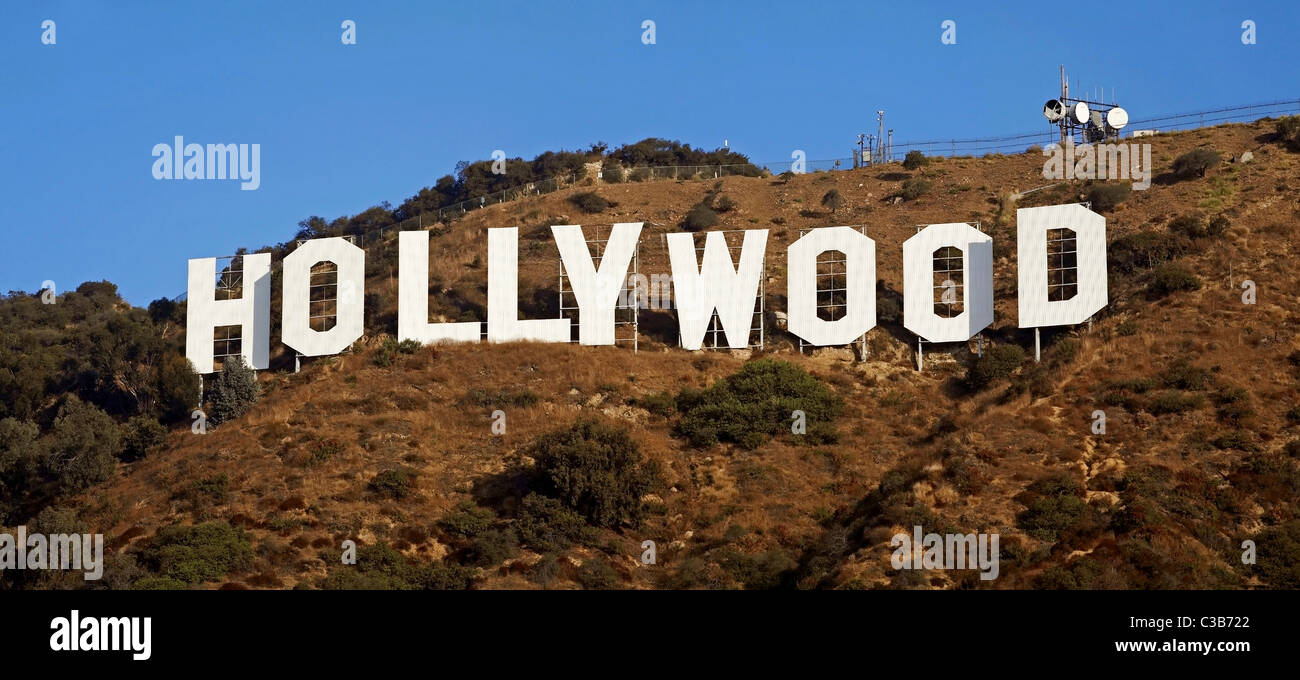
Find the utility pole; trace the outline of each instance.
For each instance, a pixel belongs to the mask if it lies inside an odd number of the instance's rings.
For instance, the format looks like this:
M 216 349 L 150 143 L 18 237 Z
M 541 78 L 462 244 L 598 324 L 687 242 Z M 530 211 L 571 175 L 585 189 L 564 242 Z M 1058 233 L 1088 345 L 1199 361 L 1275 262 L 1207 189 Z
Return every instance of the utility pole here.
M 876 155 L 877 157 L 876 162 L 883 162 L 884 140 L 883 116 L 885 112 L 882 110 L 877 110 L 878 118 L 878 132 L 876 137 L 879 142 L 878 149 Z
M 1061 101 L 1063 105 L 1067 107 L 1066 116 L 1061 119 L 1060 124 L 1060 132 L 1062 149 L 1066 141 L 1068 120 L 1069 116 L 1068 98 L 1069 94 L 1068 83 L 1063 65 L 1060 65 L 1061 95 Z

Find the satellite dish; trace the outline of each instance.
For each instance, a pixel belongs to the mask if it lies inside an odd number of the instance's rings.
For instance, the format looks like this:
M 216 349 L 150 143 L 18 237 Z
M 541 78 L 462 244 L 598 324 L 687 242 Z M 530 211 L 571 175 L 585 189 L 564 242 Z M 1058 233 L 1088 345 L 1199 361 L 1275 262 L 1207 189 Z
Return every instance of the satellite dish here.
M 1066 116 L 1066 106 L 1058 100 L 1053 99 L 1047 101 L 1044 106 L 1043 114 L 1049 122 L 1056 123 Z
M 1072 107 L 1071 116 L 1074 122 L 1080 125 L 1086 124 L 1090 118 L 1089 108 L 1085 102 L 1078 102 Z
M 1122 108 L 1118 107 L 1114 107 L 1106 112 L 1105 121 L 1107 127 L 1116 130 L 1123 128 L 1128 122 L 1128 113 Z

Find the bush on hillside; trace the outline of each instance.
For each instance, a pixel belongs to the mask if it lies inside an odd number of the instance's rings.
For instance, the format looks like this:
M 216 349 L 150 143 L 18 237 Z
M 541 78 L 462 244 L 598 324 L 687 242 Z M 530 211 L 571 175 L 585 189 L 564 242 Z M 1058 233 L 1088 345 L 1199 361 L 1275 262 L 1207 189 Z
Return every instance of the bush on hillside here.
M 606 164 L 601 171 L 601 180 L 606 183 L 613 184 L 622 183 L 625 178 L 625 172 L 621 167 L 615 164 Z
M 1150 269 L 1188 253 L 1192 247 L 1189 241 L 1177 234 L 1164 234 L 1153 231 L 1139 231 L 1122 237 L 1111 243 L 1107 251 L 1110 266 L 1121 273 L 1131 273 L 1141 269 Z
M 216 425 L 236 419 L 247 413 L 260 397 L 260 390 L 255 371 L 246 364 L 242 356 L 235 355 L 224 359 L 222 369 L 213 382 L 210 397 L 212 408 L 208 418 L 209 424 Z
M 1152 273 L 1148 281 L 1147 290 L 1149 297 L 1156 298 L 1164 297 L 1175 292 L 1197 290 L 1201 288 L 1201 282 L 1192 272 L 1173 264 L 1163 264 L 1156 268 Z
M 1204 176 L 1208 170 L 1219 164 L 1221 159 L 1218 153 L 1210 149 L 1201 148 L 1185 153 L 1176 158 L 1172 167 L 1173 174 L 1180 179 L 1187 179 Z
M 543 553 L 563 550 L 575 544 L 589 543 L 594 539 L 595 531 L 578 512 L 567 507 L 557 499 L 530 492 L 523 500 L 515 526 L 523 543 L 531 548 Z
M 1281 117 L 1277 122 L 1276 129 L 1279 140 L 1289 149 L 1293 151 L 1300 151 L 1300 115 Z
M 159 403 L 161 410 L 161 418 L 166 422 L 175 422 L 188 420 L 192 412 L 199 404 L 201 388 L 200 378 L 189 361 L 181 354 L 167 356 L 163 361 L 159 370 L 158 387 Z
M 1102 183 L 1093 184 L 1089 187 L 1086 194 L 1088 202 L 1092 205 L 1093 209 L 1100 211 L 1108 211 L 1113 209 L 1129 197 L 1131 190 L 1131 184 L 1126 182 L 1106 184 Z
M 1260 533 L 1257 539 L 1259 559 L 1256 569 L 1259 573 L 1261 579 L 1272 588 L 1294 590 L 1300 587 L 1300 520 L 1291 520 L 1282 525 L 1266 529 Z
M 904 181 L 901 188 L 899 195 L 906 200 L 913 200 L 930 192 L 931 188 L 931 184 L 928 180 L 921 178 L 913 178 Z
M 121 459 L 128 462 L 143 458 L 152 449 L 162 444 L 166 437 L 167 432 L 166 428 L 153 418 L 146 416 L 134 416 L 122 425 L 123 441 L 123 449 L 121 453 Z
M 915 170 L 929 163 L 929 159 L 925 157 L 921 151 L 917 150 L 911 150 L 906 155 L 902 164 L 905 169 L 909 170 Z
M 842 197 L 838 189 L 832 188 L 824 194 L 821 200 L 821 205 L 831 210 L 832 214 L 835 214 L 842 204 Z
M 60 409 L 45 443 L 47 452 L 44 462 L 45 469 L 67 491 L 78 491 L 108 479 L 114 470 L 122 447 L 121 431 L 113 419 L 100 409 L 73 396 L 69 396 Z
M 557 499 L 566 507 L 580 514 L 595 526 L 614 527 L 626 522 L 638 524 L 643 515 L 641 498 L 659 482 L 659 468 L 643 457 L 637 444 L 622 427 L 595 420 L 583 419 L 570 426 L 541 435 L 529 448 L 538 476 L 538 492 Z
M 592 558 L 584 561 L 578 572 L 578 580 L 584 589 L 595 590 L 608 590 L 620 588 L 621 579 L 608 561 L 602 558 Z
M 976 391 L 984 389 L 997 380 L 1010 377 L 1018 367 L 1022 365 L 1025 359 L 1025 352 L 1018 345 L 1010 344 L 1001 344 L 993 347 L 986 351 L 983 356 L 973 356 L 968 366 L 965 381 L 969 388 Z
M 252 551 L 247 536 L 239 529 L 222 520 L 193 526 L 174 525 L 162 528 L 147 542 L 140 555 L 142 563 L 158 575 L 190 585 L 221 579 L 230 574 L 248 569 L 252 563 Z
M 414 490 L 417 472 L 413 469 L 407 467 L 388 468 L 377 474 L 368 485 L 371 490 L 382 496 L 398 500 L 408 497 Z
M 815 444 L 835 441 L 833 421 L 842 412 L 842 399 L 815 377 L 793 363 L 769 359 L 747 362 L 737 373 L 720 380 L 704 390 L 684 389 L 675 400 L 676 408 L 682 417 L 676 427 L 677 434 L 686 437 L 696 446 L 710 446 L 720 441 L 734 443 L 745 449 L 756 448 L 775 436 L 791 432 L 793 411 L 804 411 L 806 422 L 806 434 L 796 435 L 800 443 Z
M 480 507 L 469 501 L 463 501 L 453 510 L 446 513 L 438 523 L 439 527 L 452 536 L 467 539 L 472 539 L 489 529 L 494 524 L 496 515 L 489 509 Z
M 353 565 L 336 565 L 320 585 L 323 590 L 462 590 L 469 589 L 475 576 L 474 568 L 447 562 L 436 562 L 425 564 L 413 562 L 386 544 L 359 547 L 357 551 L 357 563 Z
M 719 221 L 719 217 L 714 209 L 704 203 L 701 203 L 694 206 L 688 213 L 684 219 L 682 226 L 685 231 L 697 232 L 716 225 Z
M 591 214 L 600 213 L 606 210 L 611 206 L 610 202 L 593 192 L 584 192 L 573 195 L 568 200 L 584 212 Z

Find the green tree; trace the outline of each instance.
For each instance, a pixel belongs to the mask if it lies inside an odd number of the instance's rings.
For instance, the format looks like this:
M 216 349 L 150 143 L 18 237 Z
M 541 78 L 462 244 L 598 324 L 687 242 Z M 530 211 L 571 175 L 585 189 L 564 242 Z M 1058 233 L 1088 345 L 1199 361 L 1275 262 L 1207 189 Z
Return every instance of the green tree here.
M 1196 177 L 1203 177 L 1208 170 L 1219 164 L 1221 158 L 1216 152 L 1210 149 L 1201 148 L 1185 153 L 1176 158 L 1172 166 L 1173 174 L 1180 179 L 1184 179 Z
M 134 416 L 122 425 L 123 441 L 123 448 L 121 456 L 123 461 L 133 461 L 142 458 L 152 449 L 162 444 L 166 439 L 167 429 L 151 416 Z
M 211 393 L 212 412 L 209 416 L 209 422 L 215 425 L 239 418 L 247 412 L 260 397 L 260 386 L 258 385 L 255 371 L 246 364 L 240 355 L 224 359 L 222 370 L 214 381 Z
M 832 188 L 824 194 L 821 200 L 821 205 L 830 209 L 834 215 L 842 204 L 842 197 L 838 189 Z
M 595 420 L 581 420 L 571 426 L 541 435 L 530 448 L 540 480 L 540 492 L 558 499 L 567 507 L 586 517 L 595 526 L 615 527 L 624 522 L 638 523 L 643 515 L 641 499 L 659 480 L 658 468 L 643 457 L 636 443 L 624 429 Z
M 176 422 L 189 419 L 193 409 L 197 407 L 200 394 L 200 379 L 187 358 L 178 354 L 165 357 L 160 368 L 158 389 L 160 414 L 165 422 Z
M 928 160 L 920 150 L 911 150 L 906 155 L 902 164 L 905 169 L 910 170 L 914 170 L 928 164 Z
M 93 405 L 82 401 L 74 395 L 70 395 L 60 409 L 51 429 L 46 447 L 45 469 L 57 479 L 61 488 L 71 491 L 78 491 L 107 479 L 114 471 L 118 455 L 122 449 L 122 439 L 119 427 L 105 412 Z

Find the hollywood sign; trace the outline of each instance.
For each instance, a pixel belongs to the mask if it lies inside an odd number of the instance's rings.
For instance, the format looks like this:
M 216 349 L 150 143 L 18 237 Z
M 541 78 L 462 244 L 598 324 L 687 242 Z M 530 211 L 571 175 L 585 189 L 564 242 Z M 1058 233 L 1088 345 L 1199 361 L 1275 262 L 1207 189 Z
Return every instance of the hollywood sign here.
M 1032 328 L 1082 323 L 1107 304 L 1105 218 L 1078 204 L 1066 204 L 1017 210 L 1019 327 Z M 966 223 L 929 224 L 904 242 L 904 327 L 928 342 L 963 342 L 993 323 L 993 238 Z M 854 341 L 876 326 L 875 284 L 876 280 L 875 241 L 852 227 L 813 228 L 787 248 L 788 331 L 814 346 L 844 345 Z M 365 251 L 343 238 L 332 237 L 305 241 L 283 260 L 282 341 L 303 356 L 333 355 L 345 350 L 363 334 Z M 716 311 L 729 348 L 747 348 L 767 245 L 767 229 L 745 230 L 737 264 L 720 232 L 706 233 L 702 259 L 697 257 L 693 233 L 672 233 L 667 239 L 681 345 L 688 350 L 701 350 L 712 317 Z M 189 259 L 186 354 L 198 373 L 213 373 L 215 328 L 239 325 L 243 358 L 257 370 L 269 367 L 271 254 L 243 255 L 244 286 L 241 299 L 215 300 L 216 258 Z M 597 268 L 580 225 L 555 225 L 551 229 L 578 306 L 579 343 L 586 345 L 612 345 L 615 341 L 615 310 L 639 241 L 642 223 L 614 224 Z M 518 318 L 518 228 L 488 228 L 488 294 L 486 336 L 488 341 L 571 342 L 570 320 Z M 399 232 L 398 339 L 422 342 L 480 342 L 481 321 L 430 323 L 428 319 L 428 231 Z M 845 255 L 845 314 L 834 321 L 817 316 L 817 257 L 833 250 Z M 325 260 L 337 266 L 336 325 L 322 332 L 309 327 L 310 268 Z M 961 285 L 949 288 L 962 312 L 947 318 L 935 312 L 935 252 L 949 247 L 961 250 Z

